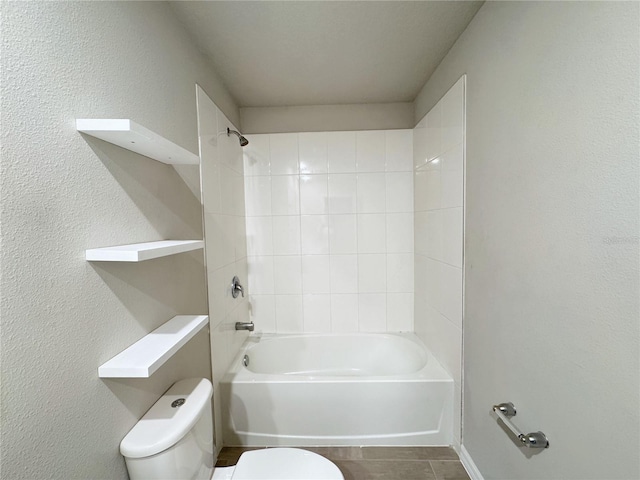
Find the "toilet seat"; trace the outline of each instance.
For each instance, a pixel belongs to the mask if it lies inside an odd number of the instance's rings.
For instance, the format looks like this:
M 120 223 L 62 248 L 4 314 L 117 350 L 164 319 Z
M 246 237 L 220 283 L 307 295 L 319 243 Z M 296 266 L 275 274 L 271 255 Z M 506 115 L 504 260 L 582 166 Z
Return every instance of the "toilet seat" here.
M 240 457 L 231 478 L 233 480 L 344 480 L 343 475 L 335 464 L 318 454 L 297 448 L 270 448 L 245 452 Z

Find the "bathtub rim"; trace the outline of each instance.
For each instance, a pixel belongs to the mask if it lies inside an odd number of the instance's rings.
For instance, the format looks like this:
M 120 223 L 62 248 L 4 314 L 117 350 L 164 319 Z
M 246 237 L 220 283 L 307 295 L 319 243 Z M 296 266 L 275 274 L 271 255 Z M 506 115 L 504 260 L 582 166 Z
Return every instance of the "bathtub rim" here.
M 254 332 L 247 337 L 233 361 L 229 369 L 220 381 L 226 383 L 345 383 L 352 382 L 356 383 L 377 382 L 454 382 L 453 378 L 442 366 L 433 354 L 413 332 L 397 333 L 386 332 L 376 333 L 364 332 L 342 333 L 270 333 Z M 400 337 L 417 345 L 425 352 L 427 359 L 425 366 L 421 369 L 415 372 L 404 374 L 384 375 L 350 376 L 309 375 L 297 374 L 276 374 L 258 373 L 248 370 L 242 363 L 243 358 L 249 348 L 263 341 L 282 338 L 315 337 L 337 337 L 350 336 L 354 337 L 363 336 L 381 336 Z

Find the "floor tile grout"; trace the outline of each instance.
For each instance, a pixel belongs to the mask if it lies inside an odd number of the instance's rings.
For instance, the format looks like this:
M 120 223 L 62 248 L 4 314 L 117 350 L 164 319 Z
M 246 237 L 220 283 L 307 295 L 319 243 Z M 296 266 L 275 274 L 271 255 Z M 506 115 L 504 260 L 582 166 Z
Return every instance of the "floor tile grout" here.
M 437 480 L 437 476 L 435 472 L 435 468 L 434 470 L 432 463 L 431 465 L 431 461 L 429 461 L 429 466 L 433 475 L 433 478 Z

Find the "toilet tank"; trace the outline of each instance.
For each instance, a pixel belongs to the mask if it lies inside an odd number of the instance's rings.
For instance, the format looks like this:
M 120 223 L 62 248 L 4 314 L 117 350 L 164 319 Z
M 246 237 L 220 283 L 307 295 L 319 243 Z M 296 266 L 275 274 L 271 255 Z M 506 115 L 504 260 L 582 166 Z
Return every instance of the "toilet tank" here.
M 212 386 L 209 380 L 202 378 L 192 378 L 176 382 L 151 408 L 123 439 L 120 445 L 120 451 L 124 457 L 131 480 L 210 480 L 213 471 L 214 451 L 211 405 Z

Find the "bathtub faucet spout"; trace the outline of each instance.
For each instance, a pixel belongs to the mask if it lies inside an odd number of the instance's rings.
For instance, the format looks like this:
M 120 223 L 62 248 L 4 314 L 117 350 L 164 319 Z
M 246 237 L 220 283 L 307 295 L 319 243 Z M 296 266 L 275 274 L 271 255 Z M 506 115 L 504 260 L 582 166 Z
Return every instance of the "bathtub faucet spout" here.
M 254 327 L 255 327 L 253 322 L 236 322 L 235 325 L 235 330 L 243 330 L 254 331 Z

